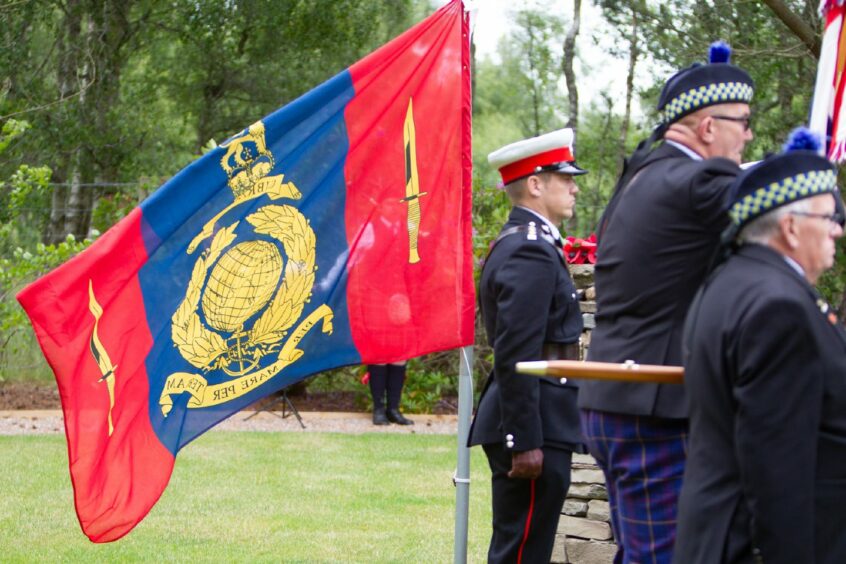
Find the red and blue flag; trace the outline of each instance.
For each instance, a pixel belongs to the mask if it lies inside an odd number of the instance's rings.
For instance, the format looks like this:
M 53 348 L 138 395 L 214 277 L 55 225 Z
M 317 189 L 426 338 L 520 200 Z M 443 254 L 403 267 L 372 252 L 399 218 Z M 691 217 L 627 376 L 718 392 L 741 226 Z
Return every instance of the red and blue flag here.
M 62 402 L 76 510 L 84 533 L 94 542 L 111 542 L 128 533 L 148 512 L 167 486 L 177 452 L 193 439 L 242 408 L 309 375 L 342 365 L 384 363 L 472 344 L 474 312 L 471 241 L 469 44 L 467 18 L 460 1 L 455 0 L 410 30 L 320 86 L 240 132 L 180 172 L 78 256 L 25 288 L 17 297 L 30 318 L 41 347 L 56 376 Z

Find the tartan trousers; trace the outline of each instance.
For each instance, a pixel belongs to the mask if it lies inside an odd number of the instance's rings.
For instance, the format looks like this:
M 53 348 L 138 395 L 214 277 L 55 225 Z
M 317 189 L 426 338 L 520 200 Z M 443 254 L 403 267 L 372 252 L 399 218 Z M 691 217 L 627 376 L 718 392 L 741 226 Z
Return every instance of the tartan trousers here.
M 581 410 L 582 430 L 590 452 L 605 474 L 613 532 L 618 546 L 614 564 L 671 564 L 676 528 L 677 509 L 686 459 L 688 428 L 687 420 L 613 413 L 591 410 Z

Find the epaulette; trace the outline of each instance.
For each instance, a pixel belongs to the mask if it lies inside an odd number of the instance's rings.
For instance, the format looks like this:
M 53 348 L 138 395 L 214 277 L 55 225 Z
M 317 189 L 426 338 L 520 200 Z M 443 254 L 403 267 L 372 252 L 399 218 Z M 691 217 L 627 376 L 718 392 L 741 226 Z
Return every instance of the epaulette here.
M 531 221 L 527 224 L 524 224 L 512 227 L 502 232 L 495 240 L 490 243 L 488 252 L 481 264 L 485 263 L 495 247 L 499 243 L 504 239 L 512 235 L 525 232 L 526 240 L 535 241 L 539 238 L 553 246 L 561 255 L 561 251 L 549 226 L 543 223 L 539 233 L 536 222 Z

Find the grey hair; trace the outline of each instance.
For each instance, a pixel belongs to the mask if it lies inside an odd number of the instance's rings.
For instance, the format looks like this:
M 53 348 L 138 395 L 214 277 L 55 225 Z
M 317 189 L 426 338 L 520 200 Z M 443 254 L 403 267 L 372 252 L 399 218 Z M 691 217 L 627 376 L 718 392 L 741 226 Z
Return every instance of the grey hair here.
M 807 197 L 803 199 L 781 206 L 762 215 L 754 219 L 742 228 L 737 237 L 738 242 L 743 243 L 755 243 L 764 245 L 769 243 L 770 239 L 777 234 L 779 227 L 779 222 L 781 218 L 794 212 L 809 212 L 811 207 L 810 201 Z

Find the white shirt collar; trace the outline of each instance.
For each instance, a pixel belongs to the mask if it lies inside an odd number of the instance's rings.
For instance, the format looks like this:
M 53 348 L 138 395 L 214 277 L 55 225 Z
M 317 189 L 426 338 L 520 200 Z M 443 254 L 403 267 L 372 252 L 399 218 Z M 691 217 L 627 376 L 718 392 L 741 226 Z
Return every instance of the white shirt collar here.
M 703 157 L 685 145 L 674 141 L 665 139 L 665 143 L 669 144 L 674 147 L 675 147 L 683 152 L 691 158 L 695 160 L 700 161 L 704 160 Z
M 537 217 L 550 228 L 552 237 L 556 240 L 561 239 L 561 235 L 558 227 L 554 225 L 551 221 L 537 212 L 529 208 L 522 206 L 515 206 L 531 213 Z
M 782 255 L 785 261 L 803 278 L 805 278 L 805 272 L 801 265 L 796 261 L 790 257 L 786 256 L 787 255 Z

